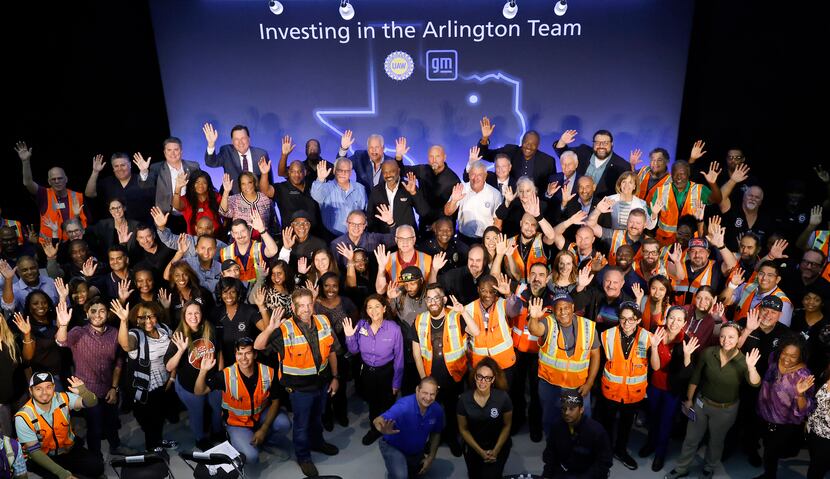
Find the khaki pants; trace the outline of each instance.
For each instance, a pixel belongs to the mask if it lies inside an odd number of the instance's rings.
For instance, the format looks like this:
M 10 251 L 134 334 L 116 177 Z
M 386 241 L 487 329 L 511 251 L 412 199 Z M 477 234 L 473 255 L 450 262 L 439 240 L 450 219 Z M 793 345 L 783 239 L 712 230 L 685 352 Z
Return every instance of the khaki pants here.
M 705 455 L 705 462 L 704 469 L 714 471 L 721 459 L 725 438 L 727 433 L 737 418 L 739 401 L 730 406 L 723 408 L 713 406 L 697 398 L 693 403 L 693 408 L 696 414 L 696 421 L 689 422 L 679 458 L 675 469 L 679 472 L 683 473 L 687 472 L 696 454 L 699 445 L 708 429 L 710 434 L 709 441 Z M 698 405 L 702 402 L 703 406 Z

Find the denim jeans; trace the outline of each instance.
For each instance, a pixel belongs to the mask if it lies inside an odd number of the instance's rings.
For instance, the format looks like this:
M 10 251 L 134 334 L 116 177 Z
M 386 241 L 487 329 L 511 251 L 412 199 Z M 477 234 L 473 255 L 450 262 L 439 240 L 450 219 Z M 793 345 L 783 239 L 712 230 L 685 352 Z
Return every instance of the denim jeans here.
M 208 436 L 204 426 L 204 409 L 206 404 L 209 404 L 211 411 L 210 415 L 212 429 L 214 433 L 220 432 L 222 429 L 221 412 L 222 392 L 218 390 L 216 391 L 211 391 L 208 395 L 200 396 L 186 390 L 177 379 L 174 386 L 176 393 L 181 401 L 187 409 L 190 428 L 194 438 L 197 441 Z
M 561 395 L 562 387 L 553 385 L 544 380 L 539 380 L 539 396 L 542 404 L 543 420 L 543 426 L 546 440 L 547 439 L 554 424 L 562 420 L 561 411 Z M 591 417 L 591 394 L 589 393 L 587 397 L 584 397 L 584 415 Z
M 87 447 L 90 452 L 101 454 L 101 445 L 102 439 L 106 438 L 109 444 L 110 451 L 120 446 L 119 429 L 120 427 L 118 413 L 118 404 L 108 404 L 105 398 L 99 397 L 97 405 L 85 409 L 87 425 Z
M 296 390 L 290 393 L 290 399 L 294 414 L 293 441 L 298 462 L 306 462 L 311 460 L 311 447 L 320 446 L 324 443 L 323 435 L 322 416 L 327 398 L 327 384 L 319 389 L 309 392 Z
M 257 465 L 259 462 L 259 449 L 255 446 L 251 444 L 255 430 L 260 427 L 267 414 L 267 407 L 262 413 L 259 420 L 254 428 L 231 426 L 226 426 L 230 442 L 235 449 L 245 456 L 247 465 Z M 273 422 L 265 441 L 265 444 L 272 445 L 276 445 L 276 439 L 280 436 L 285 435 L 291 427 L 291 423 L 286 413 L 281 411 L 277 417 Z
M 423 455 L 417 455 L 408 456 L 393 446 L 389 445 L 382 437 L 378 442 L 380 451 L 384 461 L 387 471 L 387 479 L 407 479 L 416 477 L 418 470 L 419 472 L 421 461 Z
M 648 422 L 648 435 L 647 444 L 655 447 L 655 457 L 665 458 L 675 415 L 678 411 L 681 399 L 668 391 L 657 388 L 649 385 L 647 389 L 647 399 L 649 407 Z

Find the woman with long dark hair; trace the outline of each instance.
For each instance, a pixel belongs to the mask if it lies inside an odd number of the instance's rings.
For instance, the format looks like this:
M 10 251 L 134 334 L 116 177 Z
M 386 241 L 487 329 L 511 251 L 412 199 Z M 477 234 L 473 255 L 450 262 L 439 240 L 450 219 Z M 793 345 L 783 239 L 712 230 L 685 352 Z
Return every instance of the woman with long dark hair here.
M 14 436 L 13 416 L 16 411 L 16 401 L 22 391 L 16 390 L 15 385 L 25 381 L 21 374 L 21 353 L 13 330 L 7 322 L 4 314 L 0 314 L 0 434 L 10 437 Z
M 291 269 L 287 262 L 283 260 L 276 260 L 271 263 L 269 271 L 261 288 L 265 294 L 265 306 L 271 311 L 281 307 L 285 317 L 291 316 L 291 295 L 295 288 L 295 284 Z
M 505 464 L 510 452 L 511 446 L 510 432 L 512 420 L 512 404 L 507 389 L 507 382 L 504 373 L 495 360 L 486 356 L 474 367 L 473 374 L 469 375 L 470 389 L 463 393 L 459 398 L 456 412 L 459 432 L 464 442 L 464 456 L 470 479 L 495 479 L 502 478 Z
M 374 419 L 392 406 L 401 387 L 404 371 L 404 359 L 403 338 L 399 325 L 393 321 L 386 319 L 387 308 L 383 297 L 377 294 L 371 294 L 364 303 L 365 318 L 355 324 L 351 318 L 344 318 L 343 325 L 347 348 L 352 355 L 360 355 L 362 364 L 360 378 L 364 398 L 369 406 L 370 429 L 361 441 L 365 445 L 370 445 L 382 435 L 372 425 Z
M 70 364 L 66 364 L 63 360 L 65 356 L 55 340 L 55 336 L 57 332 L 56 319 L 56 310 L 51 298 L 41 290 L 34 290 L 26 296 L 23 312 L 14 312 L 14 323 L 23 338 L 22 359 L 33 371 L 51 373 L 55 378 L 56 390 L 63 390 L 62 378 L 68 377 Z
M 215 304 L 211 293 L 206 289 L 200 285 L 198 277 L 191 267 L 184 261 L 172 262 L 169 268 L 169 274 L 164 277 L 168 279 L 171 290 L 171 296 L 169 310 L 169 325 L 173 328 L 177 328 L 180 321 L 181 313 L 185 304 L 189 301 L 195 301 L 201 304 L 205 311 L 212 311 Z
M 665 322 L 666 314 L 671 304 L 671 301 L 674 296 L 674 290 L 670 280 L 662 275 L 656 275 L 649 280 L 648 285 L 648 296 L 637 283 L 632 286 L 636 302 L 639 306 L 642 312 L 643 317 L 642 322 L 642 327 L 653 333 L 658 327 L 665 327 Z
M 243 219 L 252 227 L 252 210 L 257 210 L 266 228 L 270 228 L 273 224 L 273 201 L 265 195 L 257 191 L 258 181 L 253 173 L 245 171 L 238 178 L 241 193 L 230 195 L 233 181 L 227 173 L 223 175 L 223 191 L 218 211 L 223 217 L 231 219 Z M 259 230 L 252 228 L 252 240 L 260 240 Z
M 195 225 L 201 217 L 208 217 L 213 221 L 214 227 L 213 234 L 217 234 L 222 224 L 219 209 L 221 197 L 213 185 L 210 176 L 202 170 L 194 170 L 188 175 L 178 175 L 172 196 L 172 207 L 181 212 L 187 225 L 187 233 L 192 235 L 196 234 Z M 180 190 L 185 187 L 185 197 L 180 196 Z

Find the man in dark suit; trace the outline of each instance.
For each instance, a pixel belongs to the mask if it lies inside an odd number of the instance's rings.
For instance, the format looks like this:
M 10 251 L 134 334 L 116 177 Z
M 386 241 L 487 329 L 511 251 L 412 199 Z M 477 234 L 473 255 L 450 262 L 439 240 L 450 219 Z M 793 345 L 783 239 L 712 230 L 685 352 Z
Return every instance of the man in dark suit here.
M 547 190 L 543 196 L 553 204 L 561 204 L 564 198 L 570 198 L 577 193 L 577 183 L 581 175 L 577 172 L 578 166 L 578 156 L 572 151 L 569 150 L 562 153 L 560 157 L 560 163 L 563 171 L 549 176 Z
M 367 150 L 356 150 L 350 158 L 351 159 L 357 182 L 363 186 L 368 193 L 378 184 L 383 184 L 381 170 L 381 164 L 388 160 L 394 161 L 396 159 L 385 154 L 385 148 L 383 136 L 376 134 L 372 134 L 367 140 Z M 336 158 L 348 157 L 348 152 L 354 142 L 353 134 L 351 130 L 346 130 L 341 139 L 341 145 Z M 401 167 L 403 162 L 398 162 Z
M 241 125 L 235 125 L 231 131 L 231 144 L 222 145 L 217 154 L 215 146 L 219 134 L 210 123 L 204 123 L 203 130 L 208 144 L 204 158 L 205 165 L 211 167 L 222 167 L 225 174 L 228 174 L 233 179 L 232 194 L 239 194 L 239 175 L 245 171 L 252 172 L 257 178 L 261 175 L 258 163 L 263 156 L 270 161 L 267 151 L 261 148 L 251 146 L 248 127 Z
M 430 208 L 416 187 L 416 178 L 414 172 L 409 173 L 406 184 L 401 182 L 400 173 L 400 168 L 397 162 L 393 160 L 387 160 L 381 165 L 381 170 L 384 181 L 372 188 L 368 199 L 369 225 L 369 231 L 387 234 L 393 232 L 396 227 L 402 225 L 409 225 L 417 230 L 415 215 L 416 210 L 420 216 Z M 375 214 L 388 217 L 385 210 L 391 209 L 392 224 L 378 218 Z
M 489 139 L 495 127 L 486 116 L 480 122 L 481 131 L 482 135 L 478 145 L 482 159 L 489 162 L 494 162 L 499 153 L 505 154 L 510 160 L 512 165 L 510 175 L 514 185 L 516 180 L 524 175 L 531 178 L 539 191 L 545 191 L 547 187 L 547 181 L 550 176 L 557 171 L 555 160 L 552 156 L 538 150 L 540 139 L 538 132 L 532 130 L 525 133 L 522 138 L 521 146 L 513 144 L 508 144 L 496 149 L 489 149 Z
M 573 151 L 577 154 L 578 160 L 577 172 L 581 175 L 587 175 L 592 177 L 596 185 L 595 194 L 600 198 L 616 193 L 616 181 L 623 172 L 631 170 L 629 162 L 620 156 L 613 152 L 613 136 L 608 130 L 598 130 L 593 137 L 593 147 L 583 144 L 574 148 L 570 146 L 574 141 L 577 134 L 577 130 L 567 130 L 562 134 L 557 142 L 553 145 L 556 153 L 561 156 L 567 150 Z
M 332 171 L 326 181 L 335 180 L 334 165 L 320 156 L 320 144 L 318 140 L 313 138 L 306 141 L 305 147 L 306 159 L 301 162 L 305 169 L 305 179 L 306 189 L 310 190 L 312 184 L 317 178 L 317 165 L 322 161 Z M 283 136 L 280 160 L 277 167 L 277 174 L 282 177 L 289 178 L 288 159 L 289 154 L 295 149 L 291 136 Z
M 495 155 L 494 166 L 494 171 L 488 171 L 485 182 L 498 190 L 503 196 L 508 186 L 515 192 L 516 190 L 516 178 L 511 178 L 512 164 L 510 157 L 502 152 Z M 468 164 L 464 171 L 463 176 L 464 182 L 469 182 L 469 166 L 477 160 L 482 159 L 479 155 L 479 147 L 476 146 L 471 149 Z
M 200 170 L 199 163 L 182 159 L 182 141 L 176 137 L 170 137 L 163 142 L 163 150 L 166 162 L 149 165 L 151 158 L 144 160 L 140 153 L 134 154 L 134 161 L 140 169 L 139 184 L 140 188 L 155 188 L 155 205 L 165 213 L 171 212 L 172 214 L 168 223 L 169 228 L 178 233 L 184 232 L 186 225 L 180 213 L 172 208 L 173 187 L 176 183 L 176 178 L 181 175 L 189 176 L 191 172 Z M 183 187 L 181 193 L 182 197 L 185 193 Z

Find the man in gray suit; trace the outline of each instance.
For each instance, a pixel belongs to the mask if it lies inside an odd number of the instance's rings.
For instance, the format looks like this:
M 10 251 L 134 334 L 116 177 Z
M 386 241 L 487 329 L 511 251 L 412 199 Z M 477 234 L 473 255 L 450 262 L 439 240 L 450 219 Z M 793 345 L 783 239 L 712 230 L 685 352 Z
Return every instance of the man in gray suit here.
M 239 194 L 239 175 L 245 171 L 252 172 L 258 179 L 261 173 L 257 162 L 263 157 L 270 162 L 267 151 L 261 148 L 251 146 L 248 127 L 241 125 L 235 125 L 231 130 L 231 144 L 222 145 L 217 153 L 215 145 L 218 138 L 218 133 L 210 123 L 204 123 L 203 130 L 207 143 L 207 148 L 204 159 L 205 165 L 209 167 L 222 167 L 225 173 L 233 179 L 232 194 Z
M 181 175 L 189 176 L 192 171 L 200 170 L 199 163 L 182 159 L 182 143 L 180 139 L 175 137 L 170 137 L 163 142 L 163 151 L 166 162 L 150 165 L 151 158 L 144 160 L 140 153 L 136 153 L 134 160 L 140 169 L 139 184 L 140 188 L 155 188 L 155 204 L 163 213 L 172 212 L 178 224 L 168 224 L 174 231 L 180 228 L 183 233 L 185 224 L 178 211 L 172 208 L 172 200 L 173 186 L 176 182 L 176 178 Z M 184 187 L 180 194 L 185 195 Z

